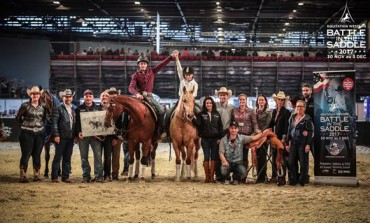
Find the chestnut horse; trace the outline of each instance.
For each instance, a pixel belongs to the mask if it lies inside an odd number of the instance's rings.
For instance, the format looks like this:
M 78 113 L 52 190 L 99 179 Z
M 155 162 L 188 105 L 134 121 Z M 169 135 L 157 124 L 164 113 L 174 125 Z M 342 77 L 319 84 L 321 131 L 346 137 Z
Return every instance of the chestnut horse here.
M 181 177 L 184 177 L 184 173 L 185 161 L 186 159 L 186 175 L 189 180 L 191 177 L 191 164 L 194 169 L 194 174 L 196 179 L 198 176 L 197 165 L 198 151 L 200 147 L 200 139 L 197 134 L 197 130 L 191 121 L 194 115 L 194 100 L 193 93 L 194 89 L 191 91 L 186 91 L 185 86 L 183 89 L 183 94 L 180 98 L 177 106 L 174 112 L 174 115 L 170 125 L 170 136 L 172 139 L 176 157 L 176 174 L 175 181 L 180 181 L 180 171 L 181 157 L 182 159 L 182 166 Z M 180 152 L 182 156 L 180 157 Z
M 53 95 L 47 90 L 44 90 L 40 97 L 40 101 L 46 105 L 48 115 L 47 116 L 47 121 L 45 124 L 45 139 L 44 143 L 45 153 L 45 162 L 44 177 L 48 178 L 49 174 L 49 168 L 48 166 L 50 158 L 50 145 L 52 141 L 51 132 L 51 117 L 54 106 L 55 107 L 62 103 Z
M 125 111 L 131 118 L 128 124 L 127 131 L 130 160 L 128 181 L 132 181 L 133 173 L 134 154 L 140 143 L 142 144 L 142 154 L 141 161 L 142 167 L 141 176 L 141 180 L 145 182 L 145 169 L 148 165 L 149 161 L 148 156 L 151 148 L 151 152 L 150 154 L 152 159 L 151 163 L 152 167 L 152 178 L 155 172 L 153 171 L 155 164 L 155 151 L 158 145 L 157 139 L 155 135 L 156 122 L 154 116 L 146 105 L 141 101 L 133 97 L 124 95 L 119 95 L 111 98 L 113 104 L 108 108 L 105 119 L 105 127 L 115 126 L 115 123 L 119 116 Z

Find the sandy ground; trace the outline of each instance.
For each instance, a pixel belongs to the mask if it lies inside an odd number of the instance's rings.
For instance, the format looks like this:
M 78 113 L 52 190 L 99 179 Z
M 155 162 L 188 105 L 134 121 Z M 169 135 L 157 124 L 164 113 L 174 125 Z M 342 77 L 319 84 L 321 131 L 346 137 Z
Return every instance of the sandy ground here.
M 18 170 L 20 155 L 18 143 L 0 143 L 0 222 L 370 222 L 370 149 L 365 147 L 357 147 L 357 176 L 361 185 L 357 187 L 322 186 L 311 184 L 305 187 L 295 186 L 287 186 L 279 187 L 274 184 L 256 184 L 251 183 L 240 185 L 204 184 L 204 173 L 201 167 L 202 155 L 198 161 L 200 179 L 183 182 L 174 182 L 175 169 L 174 152 L 172 159 L 169 163 L 169 145 L 161 144 L 157 153 L 157 179 L 149 180 L 145 183 L 136 182 L 126 183 L 126 179 L 122 177 L 119 181 L 104 183 L 96 183 L 82 184 L 79 154 L 77 146 L 74 147 L 72 184 L 61 183 L 57 184 L 50 183 L 50 179 L 45 179 L 41 182 L 24 184 L 18 183 Z M 310 175 L 314 176 L 311 168 Z M 149 176 L 149 167 L 146 176 Z M 54 152 L 52 146 L 52 158 Z

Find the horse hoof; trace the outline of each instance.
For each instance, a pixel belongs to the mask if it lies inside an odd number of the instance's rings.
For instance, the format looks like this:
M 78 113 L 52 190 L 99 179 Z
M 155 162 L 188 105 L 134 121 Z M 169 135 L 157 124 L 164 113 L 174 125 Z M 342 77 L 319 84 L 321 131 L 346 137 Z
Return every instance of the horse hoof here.
M 134 175 L 134 179 L 138 179 L 138 175 Z
M 155 179 L 156 177 L 155 173 L 154 175 L 153 173 L 151 176 L 151 179 Z
M 128 177 L 126 181 L 127 183 L 132 182 L 132 177 Z
M 187 180 L 190 181 L 192 179 L 189 177 L 187 177 Z
M 139 183 L 145 183 L 145 178 L 143 177 L 141 177 Z
M 180 182 L 180 178 L 176 178 L 175 176 L 175 182 Z
M 46 178 L 49 178 L 48 174 L 44 174 L 45 179 Z

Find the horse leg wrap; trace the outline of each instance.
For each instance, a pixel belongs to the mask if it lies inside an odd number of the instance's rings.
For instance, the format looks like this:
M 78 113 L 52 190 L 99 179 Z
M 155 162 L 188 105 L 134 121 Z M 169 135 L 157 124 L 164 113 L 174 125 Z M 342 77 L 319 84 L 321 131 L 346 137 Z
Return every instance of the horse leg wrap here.
M 191 177 L 191 165 L 186 165 L 187 173 L 187 178 L 190 179 Z
M 194 176 L 197 177 L 198 177 L 198 171 L 197 164 L 197 160 L 194 160 Z
M 176 172 L 175 181 L 179 181 L 180 179 L 180 164 L 176 164 Z
M 135 159 L 135 176 L 138 176 L 139 175 L 140 161 L 138 158 L 136 161 Z
M 252 166 L 252 176 L 255 177 L 257 176 L 257 168 L 254 166 Z
M 181 171 L 181 176 L 182 178 L 185 177 L 185 167 L 186 169 L 185 165 L 186 165 L 183 161 Z
M 147 166 L 146 165 L 142 165 L 141 179 L 144 179 L 145 174 L 145 170 Z
M 133 164 L 130 164 L 129 167 L 129 172 L 128 177 L 131 178 L 133 177 Z
M 154 158 L 151 162 L 151 170 L 152 176 L 154 174 L 155 176 L 155 161 Z
M 277 176 L 280 177 L 284 176 L 284 172 L 282 167 L 278 168 L 277 172 Z

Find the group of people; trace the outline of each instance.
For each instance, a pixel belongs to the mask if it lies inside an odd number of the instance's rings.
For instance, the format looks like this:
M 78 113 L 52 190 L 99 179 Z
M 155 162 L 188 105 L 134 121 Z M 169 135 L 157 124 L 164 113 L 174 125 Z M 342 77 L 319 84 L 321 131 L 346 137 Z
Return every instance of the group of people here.
M 211 96 L 204 98 L 202 106 L 196 105 L 196 114 L 192 120 L 193 124 L 198 128 L 199 135 L 202 139 L 201 143 L 204 155 L 205 183 L 218 181 L 236 184 L 246 181 L 248 170 L 248 150 L 247 143 L 260 139 L 264 130 L 271 128 L 286 147 L 283 157 L 284 169 L 288 170 L 289 184 L 294 185 L 298 183 L 303 185 L 309 182 L 308 169 L 308 153 L 312 149 L 313 127 L 312 119 L 313 115 L 313 102 L 311 86 L 304 84 L 302 88 L 303 97 L 291 102 L 294 108 L 292 114 L 285 106 L 289 99 L 282 90 L 272 96 L 278 105 L 272 112 L 269 108 L 266 95 L 259 95 L 256 102 L 256 109 L 248 108 L 247 103 L 247 94 L 238 95 L 239 107 L 235 107 L 227 102 L 233 93 L 225 87 L 221 87 L 216 93 L 219 99 L 217 104 Z M 48 116 L 50 116 L 53 138 L 56 145 L 56 151 L 52 166 L 52 182 L 59 183 L 58 175 L 60 162 L 62 158 L 62 181 L 67 183 L 71 182 L 69 176 L 73 144 L 78 142 L 81 156 L 82 174 L 83 182 L 105 182 L 114 179 L 118 179 L 119 159 L 119 152 L 123 140 L 115 135 L 101 136 L 84 136 L 81 129 L 81 113 L 106 110 L 110 105 L 110 96 L 118 95 L 118 91 L 114 87 L 100 94 L 101 105 L 95 105 L 93 92 L 88 89 L 84 91 L 84 102 L 74 110 L 71 105 L 74 94 L 69 88 L 60 92 L 60 97 L 64 100 L 62 104 L 54 108 L 52 114 L 48 114 L 44 104 L 39 101 L 42 91 L 35 85 L 26 92 L 31 97 L 30 101 L 23 103 L 17 115 L 17 119 L 21 126 L 20 143 L 22 154 L 20 165 L 20 183 L 28 182 L 26 175 L 28 160 L 33 155 L 34 181 L 40 181 L 40 157 L 43 144 L 44 126 Z M 197 96 L 198 85 L 194 78 L 194 70 L 190 67 L 182 67 L 179 58 L 179 52 L 176 50 L 155 67 L 148 67 L 149 61 L 147 57 L 141 55 L 137 61 L 138 69 L 132 76 L 128 91 L 138 99 L 149 98 L 157 112 L 158 119 L 156 135 L 161 136 L 163 132 L 168 132 L 170 118 L 174 108 L 169 109 L 166 114 L 160 104 L 153 96 L 154 81 L 157 73 L 174 58 L 180 81 L 179 97 L 183 94 L 182 88 L 193 92 L 193 97 Z M 264 143 L 257 151 L 258 161 L 258 173 L 257 184 L 267 181 L 266 167 L 268 144 Z M 89 147 L 90 145 L 94 156 L 94 178 L 91 177 L 91 169 L 88 158 Z M 116 121 L 116 127 L 121 128 L 125 126 L 125 120 L 124 116 Z M 278 174 L 273 161 L 272 180 L 276 180 Z M 276 150 L 272 150 L 274 162 L 276 157 Z

